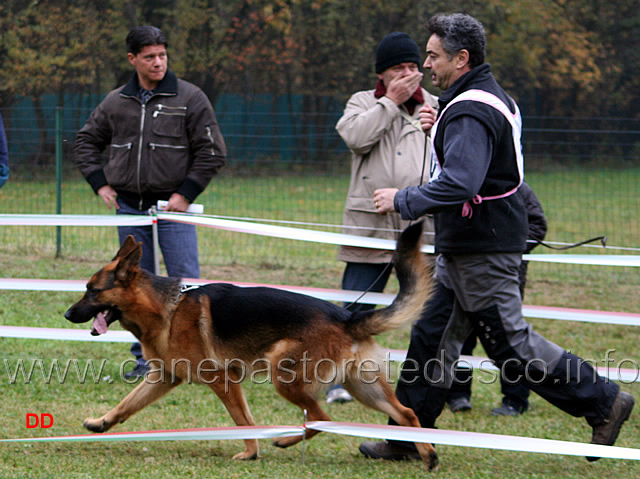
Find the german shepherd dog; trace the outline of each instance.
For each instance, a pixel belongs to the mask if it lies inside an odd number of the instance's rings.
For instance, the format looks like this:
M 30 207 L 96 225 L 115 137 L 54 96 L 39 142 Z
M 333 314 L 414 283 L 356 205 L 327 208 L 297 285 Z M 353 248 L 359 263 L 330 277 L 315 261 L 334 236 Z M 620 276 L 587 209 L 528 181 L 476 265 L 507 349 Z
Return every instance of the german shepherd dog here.
M 329 380 L 341 383 L 358 401 L 391 417 L 402 426 L 421 427 L 413 411 L 399 402 L 387 380 L 383 351 L 371 336 L 419 319 L 432 290 L 432 275 L 420 250 L 422 223 L 414 223 L 401 234 L 394 255 L 394 262 L 399 282 L 399 293 L 390 306 L 380 309 L 353 313 L 335 304 L 305 295 L 267 287 L 240 287 L 223 283 L 210 284 L 182 291 L 181 279 L 156 276 L 139 267 L 143 247 L 129 235 L 112 261 L 93 275 L 87 284 L 84 296 L 65 313 L 65 318 L 74 323 L 84 323 L 95 317 L 91 334 L 105 333 L 109 325 L 117 320 L 138 339 L 151 368 L 144 380 L 113 409 L 100 418 L 84 420 L 84 428 L 94 432 L 105 432 L 167 393 L 180 383 L 193 381 L 208 385 L 222 401 L 237 426 L 256 425 L 239 384 L 248 371 L 259 369 L 266 372 L 280 395 L 306 412 L 309 421 L 327 421 L 331 419 L 320 407 L 317 396 Z M 439 461 L 432 444 L 415 444 L 428 470 L 434 469 Z M 255 459 L 258 455 L 258 440 L 246 439 L 244 451 L 235 455 L 233 459 Z M 301 436 L 277 439 L 275 446 L 288 447 L 301 441 Z M 309 430 L 305 438 L 311 438 L 318 431 Z M 193 374 L 194 365 L 206 365 Z

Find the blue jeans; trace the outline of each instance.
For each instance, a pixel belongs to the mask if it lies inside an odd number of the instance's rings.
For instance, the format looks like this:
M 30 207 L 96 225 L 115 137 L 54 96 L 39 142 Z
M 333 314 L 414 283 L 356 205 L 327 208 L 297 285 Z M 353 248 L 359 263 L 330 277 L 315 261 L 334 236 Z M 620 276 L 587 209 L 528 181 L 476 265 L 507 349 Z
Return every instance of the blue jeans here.
M 164 260 L 168 276 L 187 278 L 199 278 L 200 274 L 196 226 L 163 220 L 158 220 L 158 241 Z M 152 230 L 152 226 L 118 226 L 118 232 L 121 245 L 129 234 L 133 235 L 136 241 L 142 242 L 143 253 L 140 266 L 144 269 L 154 273 L 154 252 Z M 119 202 L 120 208 L 116 214 L 148 215 L 148 211 L 141 211 L 133 208 L 123 202 Z
M 200 274 L 196 226 L 169 221 L 158 220 L 158 241 L 164 260 L 168 275 L 172 277 L 193 278 L 199 278 Z M 155 263 L 152 226 L 118 226 L 118 232 L 120 244 L 124 242 L 128 235 L 133 235 L 136 241 L 142 242 L 142 255 L 140 267 L 150 272 L 154 272 Z M 117 214 L 148 215 L 148 211 L 141 211 L 131 207 L 120 200 Z M 140 343 L 132 343 L 131 352 L 138 363 L 145 364 Z

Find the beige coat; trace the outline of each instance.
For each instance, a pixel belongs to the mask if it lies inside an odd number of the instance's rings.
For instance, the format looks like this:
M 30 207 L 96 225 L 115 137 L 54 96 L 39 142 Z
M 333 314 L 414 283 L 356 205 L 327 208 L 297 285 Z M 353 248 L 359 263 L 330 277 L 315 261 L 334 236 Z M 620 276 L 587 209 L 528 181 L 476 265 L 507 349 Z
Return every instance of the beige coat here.
M 401 189 L 405 187 L 418 185 L 422 175 L 422 183 L 428 181 L 431 144 L 428 140 L 425 157 L 425 134 L 401 115 L 401 108 L 408 114 L 403 105 L 399 107 L 387 97 L 375 98 L 373 90 L 356 92 L 348 101 L 343 115 L 335 127 L 352 152 L 351 178 L 343 216 L 344 233 L 378 238 L 397 239 L 398 233 L 410 223 L 401 219 L 398 213 L 383 215 L 377 213 L 373 200 L 373 194 L 376 189 L 390 187 Z M 337 259 L 350 262 L 381 263 L 391 261 L 392 251 L 341 246 Z M 437 98 L 423 90 L 425 101 L 438 108 Z M 424 231 L 433 232 L 432 218 L 427 218 Z M 418 111 L 422 105 L 417 105 L 412 118 L 419 119 Z M 426 235 L 425 241 L 433 244 L 433 235 Z

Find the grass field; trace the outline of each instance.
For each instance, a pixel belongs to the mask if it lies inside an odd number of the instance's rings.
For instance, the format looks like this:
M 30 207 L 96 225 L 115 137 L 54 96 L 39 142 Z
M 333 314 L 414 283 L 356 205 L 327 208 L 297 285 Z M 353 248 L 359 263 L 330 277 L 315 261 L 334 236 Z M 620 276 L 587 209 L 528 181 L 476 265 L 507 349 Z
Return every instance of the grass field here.
M 260 460 L 240 463 L 229 459 L 243 448 L 239 441 L 95 443 L 0 444 L 0 477 L 156 478 L 195 477 L 414 477 L 425 472 L 419 463 L 386 463 L 364 459 L 357 451 L 361 438 L 324 434 L 307 443 L 305 465 L 301 459 L 301 447 L 281 451 L 262 440 Z M 82 420 L 106 413 L 133 387 L 117 379 L 111 384 L 102 377 L 118 378 L 121 364 L 130 358 L 127 344 L 2 339 L 2 363 L 0 367 L 0 390 L 3 400 L 0 438 L 83 434 Z M 611 245 L 637 247 L 640 227 L 637 187 L 640 174 L 634 170 L 594 177 L 584 170 L 534 175 L 529 179 L 545 207 L 549 223 L 549 240 L 574 241 L 605 232 Z M 338 288 L 343 265 L 335 260 L 335 247 L 200 229 L 203 278 Z M 220 178 L 202 198 L 207 214 L 290 220 L 339 225 L 346 186 L 345 177 L 301 177 L 287 178 Z M 86 279 L 116 252 L 115 228 L 62 228 L 63 255 L 55 259 L 55 227 L 0 227 L 0 277 Z M 591 464 L 581 457 L 511 452 L 437 445 L 442 465 L 434 477 L 520 478 L 531 477 L 595 478 L 640 476 L 640 463 L 603 459 Z M 531 263 L 526 304 L 633 312 L 640 313 L 639 274 L 632 268 L 601 268 Z M 493 418 L 487 413 L 500 402 L 499 385 L 480 384 L 476 376 L 473 392 L 473 411 L 455 416 L 446 409 L 438 423 L 439 428 L 587 442 L 591 431 L 582 419 L 571 418 L 533 394 L 530 411 L 518 418 Z M 208 388 L 185 385 L 112 431 L 133 431 L 233 425 L 228 414 Z M 617 364 L 624 359 L 639 362 L 636 331 L 629 327 L 533 319 L 535 330 L 584 358 L 600 360 L 610 348 Z M 62 315 L 79 293 L 3 291 L 0 297 L 0 324 L 63 328 L 78 327 L 65 321 Z M 245 389 L 254 417 L 259 425 L 301 425 L 301 412 L 279 399 L 271 386 L 247 383 Z M 83 382 L 71 373 L 66 381 L 47 381 L 36 371 L 31 381 L 18 380 L 11 385 L 10 376 L 19 360 L 29 364 L 39 358 L 47 369 L 56 359 L 60 365 L 75 359 L 82 369 L 90 361 L 106 361 L 101 377 Z M 9 183 L 0 192 L 1 213 L 53 213 L 42 206 L 56 203 L 51 183 Z M 106 212 L 83 182 L 71 182 L 64 184 L 63 213 L 94 214 Z M 387 418 L 358 404 L 328 405 L 325 409 L 335 420 L 384 424 Z M 636 412 L 624 426 L 617 446 L 638 447 L 640 413 Z M 55 424 L 49 429 L 26 429 L 26 413 L 51 413 Z M 410 332 L 405 329 L 384 335 L 379 341 L 389 348 L 406 349 Z M 622 388 L 640 398 L 640 386 L 623 384 Z

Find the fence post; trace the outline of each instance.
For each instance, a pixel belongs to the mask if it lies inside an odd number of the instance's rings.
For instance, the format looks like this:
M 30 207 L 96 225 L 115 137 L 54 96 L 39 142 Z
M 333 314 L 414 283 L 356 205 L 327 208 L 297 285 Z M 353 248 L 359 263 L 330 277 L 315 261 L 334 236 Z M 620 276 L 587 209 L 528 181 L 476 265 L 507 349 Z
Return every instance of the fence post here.
M 62 198 L 61 188 L 62 176 L 62 109 L 59 105 L 55 111 L 55 151 L 56 173 L 56 214 L 61 214 Z M 61 226 L 57 225 L 56 228 L 56 258 L 61 257 Z
M 152 232 L 153 244 L 154 252 L 153 250 L 154 258 L 154 271 L 155 275 L 160 275 L 160 251 L 158 233 L 158 223 L 157 210 L 156 206 L 152 206 L 149 212 L 152 216 Z

